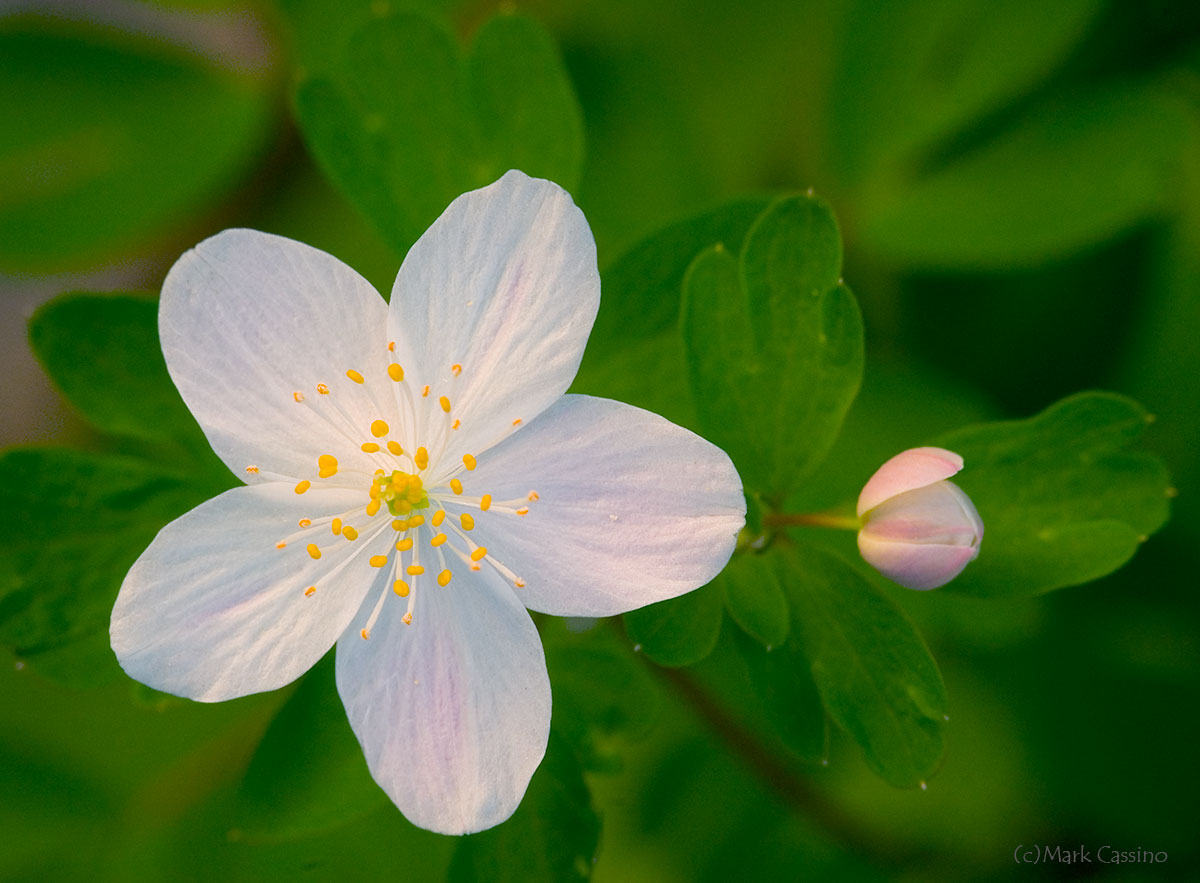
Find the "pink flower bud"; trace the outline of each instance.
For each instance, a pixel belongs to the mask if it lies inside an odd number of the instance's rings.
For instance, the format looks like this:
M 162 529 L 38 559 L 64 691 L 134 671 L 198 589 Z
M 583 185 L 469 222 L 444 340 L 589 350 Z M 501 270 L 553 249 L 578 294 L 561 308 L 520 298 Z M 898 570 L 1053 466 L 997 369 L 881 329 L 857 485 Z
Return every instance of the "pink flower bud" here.
M 863 559 L 885 576 L 903 586 L 914 589 L 933 589 L 953 580 L 977 554 L 985 527 L 969 497 L 956 485 L 947 479 L 962 469 L 963 461 L 959 455 L 941 448 L 923 447 L 905 451 L 888 460 L 867 482 L 858 500 L 857 514 L 864 521 L 857 540 Z

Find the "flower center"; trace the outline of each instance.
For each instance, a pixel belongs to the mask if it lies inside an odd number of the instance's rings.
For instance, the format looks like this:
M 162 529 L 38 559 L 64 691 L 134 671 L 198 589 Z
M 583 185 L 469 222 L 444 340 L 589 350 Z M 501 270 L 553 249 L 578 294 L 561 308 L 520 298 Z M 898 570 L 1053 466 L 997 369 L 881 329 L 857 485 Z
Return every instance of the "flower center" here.
M 299 519 L 299 529 L 276 544 L 282 550 L 299 540 L 308 556 L 318 561 L 331 543 L 350 542 L 376 553 L 351 556 L 354 567 L 364 561 L 370 568 L 387 569 L 389 590 L 382 591 L 359 634 L 366 640 L 388 597 L 407 599 L 403 622 L 411 625 L 417 595 L 429 581 L 431 592 L 447 589 L 454 575 L 453 566 L 480 572 L 486 565 L 519 590 L 525 581 L 470 537 L 478 519 L 526 516 L 539 496 L 533 489 L 513 500 L 494 500 L 490 492 L 475 496 L 463 483 L 471 484 L 477 457 L 467 453 L 451 469 L 439 463 L 450 439 L 463 425 L 452 406 L 456 380 L 464 370 L 460 364 L 451 365 L 445 389 L 435 391 L 428 384 L 411 390 L 400 365 L 390 360 L 385 375 L 375 379 L 350 368 L 335 384 L 318 383 L 314 401 L 298 391 L 291 396 L 297 404 L 319 410 L 347 441 L 379 464 L 369 482 L 367 503 L 335 516 Z M 401 431 L 395 434 L 386 419 L 372 419 L 365 427 L 339 401 L 343 397 L 360 396 L 369 383 L 385 384 L 395 395 Z M 315 477 L 300 480 L 293 489 L 299 496 L 324 483 L 345 487 L 361 487 L 362 471 L 342 471 L 337 457 L 327 452 L 317 458 Z M 332 590 L 338 590 L 334 576 L 344 570 L 345 563 L 334 566 L 328 574 Z M 401 445 L 406 429 L 409 443 L 425 441 L 412 450 Z M 318 593 L 317 584 L 303 589 L 306 598 Z M 247 466 L 247 473 L 261 474 L 257 466 Z M 523 423 L 517 416 L 511 426 Z

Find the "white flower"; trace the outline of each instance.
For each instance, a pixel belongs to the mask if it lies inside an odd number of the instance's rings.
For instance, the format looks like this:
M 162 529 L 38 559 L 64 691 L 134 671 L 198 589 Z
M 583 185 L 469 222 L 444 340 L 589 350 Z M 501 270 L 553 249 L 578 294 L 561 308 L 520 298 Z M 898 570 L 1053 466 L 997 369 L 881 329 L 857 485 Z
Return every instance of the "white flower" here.
M 411 822 L 434 831 L 463 834 L 493 826 L 513 813 L 546 747 L 550 717 L 550 689 L 538 633 L 525 608 L 556 615 L 609 616 L 684 593 L 709 581 L 726 564 L 745 516 L 739 477 L 723 451 L 656 415 L 614 401 L 564 393 L 576 373 L 598 305 L 600 285 L 591 230 L 568 194 L 554 184 L 511 171 L 489 187 L 460 196 L 411 249 L 397 276 L 389 306 L 365 280 L 331 256 L 288 239 L 249 230 L 225 230 L 185 254 L 171 269 L 163 288 L 158 325 L 169 373 L 217 454 L 248 484 L 210 500 L 165 527 L 131 568 L 112 612 L 111 643 L 125 672 L 154 688 L 202 701 L 218 701 L 285 686 L 315 664 L 335 642 L 337 687 L 374 777 Z

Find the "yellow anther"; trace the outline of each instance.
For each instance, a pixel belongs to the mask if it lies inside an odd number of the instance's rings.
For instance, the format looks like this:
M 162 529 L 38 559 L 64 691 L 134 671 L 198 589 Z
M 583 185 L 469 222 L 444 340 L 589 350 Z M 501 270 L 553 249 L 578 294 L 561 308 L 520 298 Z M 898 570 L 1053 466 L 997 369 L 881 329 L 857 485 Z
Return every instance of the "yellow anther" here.
M 293 394 L 294 401 L 301 404 L 305 399 L 304 395 L 300 391 L 295 391 Z
M 418 514 L 411 516 L 408 520 L 408 525 L 410 528 L 415 527 L 419 527 L 425 523 L 424 515 Z
M 379 438 L 386 436 L 390 429 L 387 423 L 383 420 L 377 419 L 372 422 L 370 428 L 371 434 L 377 438 Z
M 437 580 L 440 586 L 444 586 L 448 585 L 452 577 L 452 573 L 448 568 L 438 574 Z
M 400 597 L 407 597 L 410 590 L 408 583 L 403 580 L 396 580 L 393 585 L 394 592 Z
M 389 341 L 387 348 L 389 352 L 394 352 L 395 348 L 395 341 Z
M 406 530 L 408 526 L 406 520 L 397 518 L 392 521 L 392 525 L 393 530 L 398 532 Z
M 352 368 L 346 371 L 346 376 L 354 382 L 358 384 L 364 384 L 364 378 L 362 374 Z
M 364 628 L 359 632 L 363 640 L 369 640 L 370 634 L 368 629 Z
M 331 529 L 333 534 L 338 535 L 342 532 L 342 520 L 336 517 L 332 520 Z
M 413 538 L 409 537 L 398 541 L 395 545 L 396 550 L 401 552 L 410 550 L 413 547 Z
M 282 549 L 286 547 L 286 542 L 282 541 L 281 541 L 276 544 L 276 548 L 278 549 Z
M 347 525 L 343 527 L 342 534 L 348 541 L 355 541 L 358 537 L 358 531 L 352 526 Z
M 485 494 L 481 497 L 480 506 L 481 511 L 487 511 L 490 509 L 492 501 L 492 494 Z
M 477 464 L 475 457 L 470 454 L 464 454 L 462 460 L 463 464 L 468 471 L 471 471 L 475 469 Z
M 319 478 L 328 478 L 333 476 L 337 473 L 338 467 L 338 460 L 333 455 L 327 454 L 323 454 L 318 457 Z
M 248 465 L 245 470 L 246 472 L 251 474 L 255 474 L 259 473 L 259 467 L 255 465 Z
M 441 396 L 439 399 L 439 403 L 442 410 L 448 414 L 451 409 L 451 404 L 449 399 L 445 396 Z
M 378 498 L 373 498 L 368 504 L 365 511 L 368 517 L 374 517 L 378 512 L 382 504 Z
M 458 430 L 461 425 L 461 420 L 455 419 L 451 427 L 452 430 Z
M 302 480 L 294 488 L 296 494 L 304 494 L 311 486 L 311 482 L 307 480 Z
M 447 540 L 447 535 L 444 533 L 438 533 L 431 538 L 430 545 L 436 547 L 444 544 Z
M 411 613 L 406 612 L 402 618 L 402 622 L 407 625 L 411 625 L 413 619 Z
M 520 516 L 527 515 L 529 511 L 529 507 L 521 507 L 516 510 L 516 514 Z
M 366 453 L 377 453 L 380 449 L 380 444 L 373 442 L 366 442 L 361 444 L 361 450 Z
M 530 501 L 536 501 L 540 498 L 538 492 L 531 490 L 526 498 Z
M 316 591 L 316 586 L 311 586 L 306 589 L 304 593 L 306 597 L 312 596 Z
M 298 522 L 298 526 L 301 528 L 306 528 L 311 526 L 311 520 L 307 518 L 301 518 Z
M 317 390 L 320 395 L 328 395 L 330 391 L 328 386 L 323 383 L 319 383 L 315 386 Z
M 434 528 L 440 526 L 444 520 L 446 516 L 445 510 L 440 509 L 434 513 L 431 519 L 431 524 Z
M 388 561 L 388 557 L 384 555 L 377 555 L 369 557 L 369 562 L 370 566 L 378 568 L 384 567 Z
M 406 568 L 406 572 L 411 575 L 419 575 L 424 573 L 424 567 L 416 564 L 412 564 Z
M 416 465 L 419 470 L 424 470 L 428 467 L 429 457 L 426 448 L 422 446 L 417 449 L 414 459 Z
M 321 558 L 321 552 L 316 544 L 311 543 L 306 546 L 307 551 L 311 558 L 315 560 Z
M 525 582 L 519 578 L 515 578 L 514 583 L 515 587 L 520 588 L 525 587 Z
M 483 559 L 487 555 L 487 551 L 486 547 L 480 546 L 470 553 L 471 560 L 477 562 Z
M 460 522 L 463 529 L 467 531 L 472 530 L 474 526 L 474 518 L 468 513 L 462 513 L 460 516 Z
M 513 426 L 517 426 L 521 424 L 522 422 L 522 418 L 518 418 L 513 420 L 512 424 Z
M 462 484 L 460 480 L 456 478 L 450 480 L 450 486 L 453 492 L 457 495 L 462 493 L 463 488 Z
M 425 385 L 421 394 L 423 398 L 428 397 L 430 390 L 430 385 Z
M 403 454 L 403 448 L 397 441 L 387 441 L 387 447 L 388 451 L 395 456 L 399 456 Z
M 456 377 L 460 375 L 462 370 L 462 365 L 455 362 L 451 367 L 452 374 Z
M 401 382 L 404 378 L 404 371 L 401 365 L 394 363 L 390 363 L 387 369 L 388 374 L 394 382 Z

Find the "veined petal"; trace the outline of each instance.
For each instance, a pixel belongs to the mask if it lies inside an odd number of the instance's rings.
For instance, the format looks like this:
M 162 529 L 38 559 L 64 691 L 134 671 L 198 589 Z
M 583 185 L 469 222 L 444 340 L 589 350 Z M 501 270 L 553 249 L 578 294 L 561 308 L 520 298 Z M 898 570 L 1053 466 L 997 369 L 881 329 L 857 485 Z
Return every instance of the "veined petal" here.
M 600 284 L 594 242 L 584 216 L 564 190 L 550 182 L 510 171 L 495 183 L 457 198 L 409 251 L 396 279 L 389 314 L 389 338 L 397 341 L 397 356 L 417 392 L 431 387 L 423 406 L 432 420 L 461 420 L 461 429 L 450 434 L 444 456 L 445 463 L 457 463 L 464 452 L 476 455 L 535 417 L 564 393 L 575 376 L 599 303 Z M 441 396 L 446 396 L 452 409 L 447 417 L 438 411 Z
M 904 451 L 885 462 L 870 478 L 860 494 L 856 510 L 859 517 L 888 499 L 901 493 L 929 485 L 953 476 L 963 468 L 963 460 L 958 454 L 941 448 L 931 447 L 921 447 Z
M 442 588 L 431 579 L 413 586 L 414 613 L 412 625 L 402 623 L 406 603 L 389 596 L 368 641 L 353 630 L 338 642 L 336 670 L 338 689 L 373 776 L 405 816 L 416 825 L 439 833 L 460 834 L 482 830 L 505 820 L 514 812 L 546 750 L 552 697 L 538 632 L 513 592 L 490 571 L 457 573 L 452 583 Z
M 171 269 L 164 284 L 159 313 L 159 331 L 169 373 L 216 452 L 235 474 L 253 482 L 245 467 L 258 465 L 261 475 L 272 473 L 296 478 L 313 477 L 318 456 L 335 446 L 349 452 L 346 462 L 369 475 L 374 467 L 364 454 L 354 454 L 354 428 L 365 435 L 372 419 L 394 420 L 396 405 L 387 375 L 386 303 L 367 281 L 332 256 L 292 240 L 252 230 L 234 229 L 214 235 L 183 255 Z M 375 383 L 358 385 L 347 377 L 347 370 L 354 370 Z M 325 383 L 331 394 L 319 395 L 316 385 Z
M 113 611 L 110 629 L 112 647 L 127 674 L 153 688 L 201 701 L 218 701 L 282 687 L 307 670 L 331 647 L 358 609 L 376 571 L 352 559 L 371 554 L 370 543 L 350 543 L 318 529 L 280 549 L 275 544 L 297 531 L 301 516 L 316 521 L 360 504 L 362 492 L 316 489 L 300 497 L 281 482 L 236 488 L 206 502 L 164 527 L 126 576 Z M 318 542 L 322 555 L 317 561 L 305 550 L 307 542 Z
M 533 490 L 537 501 L 516 505 L 529 510 L 521 516 L 494 503 L 487 517 L 478 517 L 471 539 L 487 548 L 525 583 L 515 591 L 528 608 L 556 615 L 609 616 L 682 594 L 709 582 L 727 563 L 744 522 L 745 501 L 739 477 L 727 455 L 714 445 L 655 414 L 618 402 L 586 396 L 567 395 L 521 432 L 487 453 L 469 479 L 469 490 L 491 493 L 495 501 L 526 499 Z

